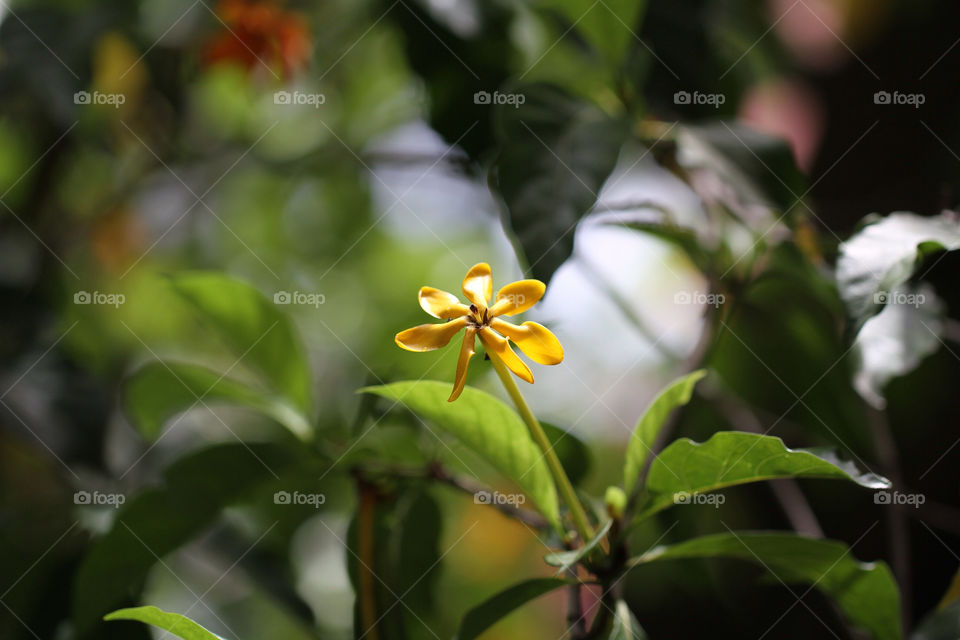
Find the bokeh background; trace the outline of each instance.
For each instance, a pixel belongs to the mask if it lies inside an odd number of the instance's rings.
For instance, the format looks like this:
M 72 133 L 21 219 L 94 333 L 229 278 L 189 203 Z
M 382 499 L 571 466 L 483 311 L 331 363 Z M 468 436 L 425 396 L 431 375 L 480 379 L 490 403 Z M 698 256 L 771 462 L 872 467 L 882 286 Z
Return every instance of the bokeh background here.
M 772 432 L 796 446 L 832 446 L 927 499 L 922 509 L 891 509 L 860 490 L 812 482 L 776 487 L 730 489 L 723 510 L 692 506 L 636 533 L 640 544 L 730 528 L 802 528 L 846 541 L 861 560 L 887 560 L 899 578 L 910 628 L 937 605 L 960 562 L 958 403 L 957 257 L 945 252 L 922 275 L 945 305 L 943 339 L 883 387 L 883 409 L 854 383 L 861 366 L 832 272 L 839 246 L 869 214 L 909 211 L 929 217 L 957 205 L 960 176 L 960 5 L 948 0 L 690 0 L 526 2 L 483 0 L 233 0 L 3 1 L 0 5 L 0 596 L 0 636 L 5 638 L 148 637 L 140 626 L 110 625 L 77 631 L 77 590 L 97 588 L 77 577 L 91 549 L 115 523 L 116 509 L 75 504 L 75 491 L 99 489 L 131 497 L 161 482 L 163 469 L 186 454 L 218 442 L 274 440 L 276 426 L 243 410 L 212 406 L 189 411 L 154 444 L 140 436 L 123 407 L 124 380 L 137 366 L 162 356 L 227 368 L 236 360 L 214 342 L 168 285 L 170 273 L 214 269 L 248 281 L 268 296 L 299 291 L 316 303 L 287 305 L 310 359 L 318 429 L 346 459 L 314 475 L 328 499 L 322 509 L 286 515 L 280 527 L 248 504 L 228 508 L 187 544 L 161 554 L 130 602 L 186 610 L 224 637 L 351 638 L 354 600 L 346 539 L 357 500 L 350 466 L 383 457 L 411 463 L 471 455 L 400 414 L 381 416 L 353 392 L 366 384 L 424 377 L 448 381 L 455 366 L 455 349 L 417 356 L 395 348 L 394 333 L 425 320 L 414 296 L 424 283 L 456 292 L 469 265 L 487 260 L 499 284 L 533 273 L 549 282 L 547 298 L 529 315 L 553 328 L 567 351 L 562 366 L 538 369 L 528 397 L 538 414 L 590 443 L 595 455 L 584 488 L 596 495 L 616 481 L 624 444 L 643 409 L 665 382 L 702 363 L 712 372 L 673 433 L 701 438 L 726 427 Z M 756 584 L 756 573 L 734 563 L 686 562 L 630 579 L 628 598 L 651 637 L 850 637 L 827 602 L 810 592 L 800 608 L 782 584 Z M 547 574 L 544 543 L 530 529 L 442 487 L 425 489 L 442 508 L 433 600 L 403 614 L 409 637 L 451 637 L 464 610 L 522 576 Z M 572 164 L 594 162 L 607 128 L 545 141 L 511 136 L 508 124 L 540 101 L 567 105 L 579 118 L 621 118 L 611 169 L 584 204 L 561 206 L 570 185 L 534 191 L 544 202 L 530 208 L 515 192 L 536 179 L 521 172 L 547 152 Z M 562 637 L 563 596 L 545 598 L 502 622 L 488 637 Z M 688 230 L 709 256 L 704 262 L 669 234 L 639 232 L 651 211 Z M 749 187 L 722 179 L 727 162 L 749 169 L 773 204 L 745 202 Z M 489 367 L 475 362 L 468 383 L 497 392 Z M 922 95 L 923 104 L 884 104 L 876 92 Z M 525 105 L 487 104 L 477 93 L 524 96 Z M 207 469 L 220 482 L 236 482 L 244 469 Z M 723 96 L 720 104 L 685 102 L 677 93 Z M 718 222 L 706 200 L 725 204 L 732 222 Z M 708 303 L 711 291 L 743 303 L 734 308 Z

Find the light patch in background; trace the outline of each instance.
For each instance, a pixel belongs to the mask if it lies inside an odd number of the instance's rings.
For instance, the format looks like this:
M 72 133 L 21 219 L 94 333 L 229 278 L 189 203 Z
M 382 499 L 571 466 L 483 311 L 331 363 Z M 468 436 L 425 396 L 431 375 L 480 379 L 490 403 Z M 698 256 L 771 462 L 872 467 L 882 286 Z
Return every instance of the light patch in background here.
M 348 521 L 342 517 L 337 518 L 327 514 L 321 518 L 313 518 L 299 528 L 291 544 L 291 565 L 297 569 L 297 589 L 306 602 L 311 606 L 317 619 L 325 627 L 349 631 L 353 625 L 354 597 L 347 570 L 346 560 L 350 553 L 343 547 L 347 537 Z
M 543 302 L 527 314 L 554 330 L 566 350 L 563 365 L 536 368 L 537 384 L 527 393 L 535 406 L 550 407 L 543 415 L 561 426 L 588 437 L 627 438 L 641 414 L 663 383 L 680 373 L 681 362 L 697 342 L 702 326 L 703 305 L 674 303 L 677 292 L 706 291 L 706 282 L 672 246 L 650 235 L 605 222 L 631 219 L 635 214 L 649 221 L 651 211 L 624 206 L 649 202 L 668 211 L 673 223 L 696 228 L 707 222 L 698 197 L 670 173 L 658 166 L 642 148 L 624 150 L 619 164 L 602 189 L 595 209 L 606 213 L 588 217 L 576 231 L 574 255 L 555 273 Z M 611 288 L 628 308 L 626 314 L 603 289 Z M 637 317 L 647 329 L 641 331 L 628 315 Z
M 375 173 L 370 182 L 374 205 L 374 219 L 403 241 L 434 243 L 440 238 L 444 239 L 470 235 L 481 230 L 495 211 L 494 203 L 484 184 L 469 179 L 460 171 L 453 169 L 449 163 L 464 159 L 460 149 L 451 149 L 439 135 L 422 122 L 416 122 L 395 130 L 372 145 L 367 154 L 375 159 L 372 168 Z

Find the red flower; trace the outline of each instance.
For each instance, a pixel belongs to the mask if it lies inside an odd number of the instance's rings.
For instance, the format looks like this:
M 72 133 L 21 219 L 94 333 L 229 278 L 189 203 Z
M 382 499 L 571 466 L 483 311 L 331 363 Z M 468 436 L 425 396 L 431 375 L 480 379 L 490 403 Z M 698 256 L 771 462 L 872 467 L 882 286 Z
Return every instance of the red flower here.
M 287 10 L 269 0 L 220 0 L 216 12 L 223 24 L 221 31 L 208 42 L 204 54 L 206 64 L 229 62 L 240 64 L 250 71 L 263 66 L 273 70 L 279 69 L 284 77 L 288 77 L 305 66 L 311 52 L 310 32 L 302 15 Z

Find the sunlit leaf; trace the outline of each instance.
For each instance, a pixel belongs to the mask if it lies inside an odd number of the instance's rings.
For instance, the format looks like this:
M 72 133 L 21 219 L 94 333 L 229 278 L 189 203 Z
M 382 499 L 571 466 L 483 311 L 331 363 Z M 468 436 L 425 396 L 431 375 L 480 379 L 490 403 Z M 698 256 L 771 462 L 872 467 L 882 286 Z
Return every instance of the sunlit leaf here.
M 648 515 L 673 505 L 680 495 L 686 496 L 741 484 L 788 477 L 827 478 L 849 480 L 867 488 L 880 489 L 890 487 L 887 480 L 872 473 L 861 473 L 853 463 L 840 461 L 836 456 L 826 452 L 788 449 L 780 438 L 743 432 L 722 431 L 715 434 L 707 441 L 698 443 L 686 438 L 678 439 L 665 448 L 652 462 L 645 486 L 641 514 Z
M 164 611 L 154 606 L 144 606 L 139 607 L 119 609 L 103 617 L 105 621 L 123 620 L 138 621 L 155 626 L 177 636 L 183 640 L 221 640 L 220 637 L 207 630 L 192 620 L 180 614 Z
M 457 640 L 472 640 L 489 628 L 502 618 L 524 604 L 558 588 L 571 584 L 569 580 L 557 578 L 537 578 L 518 583 L 495 595 L 467 612 L 461 623 L 457 636 Z
M 707 373 L 703 370 L 697 370 L 674 381 L 662 391 L 656 397 L 640 419 L 632 434 L 627 449 L 624 468 L 624 485 L 628 493 L 632 491 L 646 462 L 653 454 L 653 448 L 658 436 L 668 417 L 673 410 L 688 403 L 692 395 L 694 387 Z
M 272 302 L 251 285 L 223 274 L 211 272 L 192 272 L 173 276 L 172 281 L 175 289 L 195 307 L 238 358 L 236 366 L 251 369 L 258 373 L 267 387 L 287 398 L 293 406 L 306 415 L 311 411 L 311 380 L 304 350 L 288 317 Z
M 890 292 L 896 290 L 912 276 L 919 260 L 932 251 L 941 250 L 954 250 L 960 248 L 960 223 L 953 214 L 943 214 L 937 217 L 925 217 L 906 212 L 894 212 L 883 218 L 873 217 L 863 229 L 841 245 L 837 265 L 836 277 L 841 296 L 858 326 L 869 317 L 881 310 L 888 300 Z
M 135 371 L 126 382 L 125 393 L 125 405 L 133 423 L 147 439 L 153 440 L 157 438 L 168 421 L 187 410 L 225 403 L 239 404 L 256 410 L 284 425 L 297 435 L 306 438 L 310 433 L 310 426 L 306 418 L 282 399 L 267 391 L 224 376 L 206 368 L 189 364 L 166 362 L 151 362 Z
M 551 524 L 559 526 L 559 510 L 556 488 L 541 452 L 530 436 L 526 426 L 516 412 L 491 395 L 468 386 L 455 402 L 447 402 L 452 385 L 434 381 L 406 381 L 362 389 L 363 392 L 372 393 L 397 401 L 422 418 L 426 419 L 455 436 L 519 486 Z
M 727 557 L 758 564 L 772 573 L 778 581 L 787 585 L 800 584 L 814 586 L 835 601 L 847 618 L 854 624 L 871 632 L 875 640 L 900 640 L 900 605 L 897 585 L 888 567 L 883 562 L 861 563 L 852 556 L 848 547 L 840 542 L 810 539 L 787 533 L 730 532 L 695 538 L 670 546 L 661 546 L 631 561 L 631 566 L 682 558 Z
M 885 407 L 884 390 L 888 382 L 915 369 L 925 357 L 937 351 L 943 344 L 940 337 L 943 327 L 943 316 L 944 306 L 931 286 L 924 282 L 914 286 L 910 283 L 904 283 L 886 294 L 892 301 L 885 305 L 880 312 L 865 321 L 855 339 L 854 348 L 858 356 L 857 369 L 853 385 L 864 399 L 879 410 Z

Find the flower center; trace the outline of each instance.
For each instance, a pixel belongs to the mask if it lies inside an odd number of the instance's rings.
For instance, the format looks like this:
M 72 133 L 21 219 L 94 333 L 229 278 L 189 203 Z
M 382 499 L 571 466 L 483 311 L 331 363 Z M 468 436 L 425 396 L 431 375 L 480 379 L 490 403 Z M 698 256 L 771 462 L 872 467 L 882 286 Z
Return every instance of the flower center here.
M 468 317 L 468 324 L 478 329 L 485 327 L 489 323 L 488 310 L 486 307 L 480 308 L 475 304 L 471 304 L 469 308 L 471 313 Z

